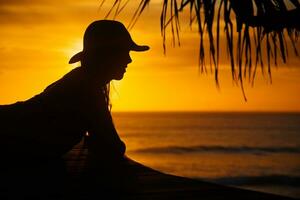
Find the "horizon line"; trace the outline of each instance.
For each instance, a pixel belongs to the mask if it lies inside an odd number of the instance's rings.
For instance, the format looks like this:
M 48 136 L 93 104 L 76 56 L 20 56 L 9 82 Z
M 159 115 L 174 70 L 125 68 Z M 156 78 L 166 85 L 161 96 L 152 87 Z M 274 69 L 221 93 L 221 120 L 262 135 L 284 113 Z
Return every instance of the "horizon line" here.
M 115 110 L 117 111 L 112 111 L 112 113 L 271 113 L 285 113 L 296 114 L 300 114 L 300 110 L 292 111 L 288 110 L 284 111 L 259 110 L 253 111 L 246 111 L 228 110 L 219 110 L 221 111 L 215 110 L 210 110 L 212 111 L 206 110 L 167 110 Z

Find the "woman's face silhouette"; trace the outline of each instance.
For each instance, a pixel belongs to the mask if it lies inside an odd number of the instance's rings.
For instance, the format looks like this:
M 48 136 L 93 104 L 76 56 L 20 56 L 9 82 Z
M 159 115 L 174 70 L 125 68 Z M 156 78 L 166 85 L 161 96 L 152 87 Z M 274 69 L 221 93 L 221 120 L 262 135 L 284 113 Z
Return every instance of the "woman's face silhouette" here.
M 123 78 L 124 74 L 126 71 L 127 65 L 132 62 L 132 60 L 130 56 L 130 51 L 126 49 L 124 50 L 116 50 L 112 55 L 112 57 L 107 67 L 111 68 L 110 69 L 109 72 L 111 72 L 111 80 L 120 80 Z
M 130 55 L 130 50 L 128 49 L 118 49 L 114 48 L 116 49 L 108 49 L 94 52 L 89 54 L 86 58 L 88 61 L 88 65 L 91 76 L 98 82 L 107 83 L 111 81 L 112 80 L 120 80 L 123 78 L 124 74 L 126 71 L 127 65 L 132 62 Z

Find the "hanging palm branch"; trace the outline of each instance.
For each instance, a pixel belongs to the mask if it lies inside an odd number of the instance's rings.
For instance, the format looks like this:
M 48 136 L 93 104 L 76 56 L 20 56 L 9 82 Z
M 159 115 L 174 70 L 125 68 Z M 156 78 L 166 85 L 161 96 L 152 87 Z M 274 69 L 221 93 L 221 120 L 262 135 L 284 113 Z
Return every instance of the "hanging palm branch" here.
M 273 59 L 276 66 L 279 53 L 283 62 L 286 63 L 288 54 L 287 38 L 290 40 L 294 50 L 294 54 L 298 56 L 297 45 L 300 26 L 299 20 L 300 18 L 300 4 L 298 0 L 162 0 L 162 8 L 160 20 L 160 26 L 163 39 L 163 47 L 166 52 L 166 33 L 169 28 L 172 34 L 173 42 L 180 45 L 180 14 L 185 10 L 189 10 L 190 17 L 189 22 L 190 26 L 196 23 L 200 38 L 199 51 L 199 64 L 202 72 L 206 71 L 206 67 L 205 60 L 209 57 L 210 63 L 214 68 L 216 82 L 219 86 L 218 77 L 220 50 L 220 32 L 224 30 L 226 41 L 226 47 L 230 62 L 231 67 L 232 77 L 235 82 L 240 84 L 244 95 L 243 80 L 248 79 L 253 85 L 258 65 L 264 74 L 265 67 L 265 61 L 267 64 L 267 70 L 271 82 L 271 60 Z M 141 0 L 133 15 L 131 22 L 127 28 L 132 28 L 146 7 L 149 6 L 151 0 Z M 130 0 L 115 0 L 106 17 L 109 17 L 114 12 L 114 17 L 120 13 Z M 209 46 L 204 45 L 204 37 L 208 37 Z M 252 57 L 252 52 L 254 52 L 255 58 Z M 105 0 L 100 3 L 103 4 Z

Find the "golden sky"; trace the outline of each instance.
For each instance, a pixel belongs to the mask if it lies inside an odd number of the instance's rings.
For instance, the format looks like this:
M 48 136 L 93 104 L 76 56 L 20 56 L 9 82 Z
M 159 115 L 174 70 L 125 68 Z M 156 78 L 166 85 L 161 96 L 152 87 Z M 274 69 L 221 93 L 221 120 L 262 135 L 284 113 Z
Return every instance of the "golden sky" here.
M 132 37 L 137 43 L 150 45 L 151 51 L 141 53 L 131 52 L 133 62 L 129 65 L 123 81 L 113 82 L 114 87 L 112 96 L 113 111 L 296 111 L 300 112 L 300 59 L 295 57 L 291 51 L 289 55 L 289 63 L 272 69 L 273 81 L 272 85 L 258 70 L 257 78 L 254 87 L 246 83 L 245 86 L 248 102 L 244 101 L 241 89 L 232 82 L 230 69 L 225 61 L 226 53 L 221 53 L 220 89 L 216 88 L 213 74 L 199 74 L 198 61 L 198 47 L 199 39 L 195 30 L 190 30 L 189 26 L 183 23 L 181 28 L 182 32 L 181 39 L 182 46 L 173 48 L 169 44 L 166 55 L 163 54 L 162 41 L 160 30 L 160 18 L 161 1 L 157 0 L 152 2 L 143 14 L 136 25 L 131 31 Z M 76 66 L 68 64 L 69 57 L 82 49 L 82 39 L 84 31 L 88 24 L 95 20 L 103 18 L 112 1 L 108 1 L 99 12 L 100 0 L 87 0 L 83 2 L 71 0 L 62 0 L 58 1 L 46 0 L 2 0 L 0 4 L 0 59 L 0 104 L 8 104 L 27 99 L 43 91 L 45 87 L 59 78 Z M 117 19 L 128 25 L 138 1 L 133 1 Z

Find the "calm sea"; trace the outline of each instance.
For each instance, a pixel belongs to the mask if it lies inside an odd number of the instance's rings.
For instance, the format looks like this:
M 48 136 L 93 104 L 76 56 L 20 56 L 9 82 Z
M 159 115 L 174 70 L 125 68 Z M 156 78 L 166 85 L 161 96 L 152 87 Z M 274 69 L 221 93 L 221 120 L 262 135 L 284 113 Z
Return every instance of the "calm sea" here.
M 172 174 L 200 179 L 228 185 L 232 185 L 243 188 L 291 196 L 300 198 L 300 114 L 282 113 L 179 113 L 172 112 L 168 113 L 113 113 L 114 121 L 120 135 L 127 145 L 127 155 L 133 159 L 158 170 Z

